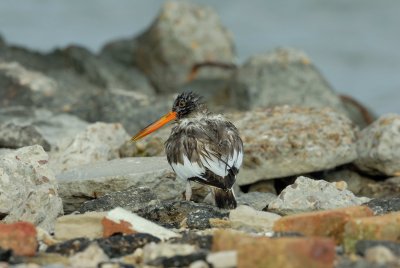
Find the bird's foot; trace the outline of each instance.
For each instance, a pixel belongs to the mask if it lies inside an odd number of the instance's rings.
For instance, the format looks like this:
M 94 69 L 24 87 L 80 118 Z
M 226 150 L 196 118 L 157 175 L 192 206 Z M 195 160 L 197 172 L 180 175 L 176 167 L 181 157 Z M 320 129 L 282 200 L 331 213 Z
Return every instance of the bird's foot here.
M 187 181 L 186 188 L 185 196 L 186 200 L 186 201 L 190 201 L 192 194 L 192 189 L 190 181 Z

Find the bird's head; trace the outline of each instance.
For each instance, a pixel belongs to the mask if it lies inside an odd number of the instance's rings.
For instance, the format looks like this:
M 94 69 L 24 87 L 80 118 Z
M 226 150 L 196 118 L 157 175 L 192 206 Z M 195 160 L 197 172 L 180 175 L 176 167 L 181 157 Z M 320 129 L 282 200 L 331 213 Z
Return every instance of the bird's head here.
M 151 124 L 142 130 L 137 133 L 136 135 L 131 138 L 131 141 L 136 141 L 144 137 L 160 128 L 169 122 L 173 120 L 177 120 L 185 118 L 190 116 L 194 112 L 199 110 L 202 108 L 201 97 L 194 93 L 190 92 L 184 92 L 179 94 L 175 100 L 173 104 L 171 112 L 168 113 L 155 122 Z

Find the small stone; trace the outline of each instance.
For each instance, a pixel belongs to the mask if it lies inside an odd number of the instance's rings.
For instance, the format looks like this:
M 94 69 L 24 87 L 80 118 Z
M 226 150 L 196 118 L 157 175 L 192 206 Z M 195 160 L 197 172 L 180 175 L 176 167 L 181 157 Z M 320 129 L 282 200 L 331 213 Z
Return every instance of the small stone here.
M 266 232 L 271 231 L 275 222 L 281 218 L 281 216 L 273 213 L 254 210 L 253 208 L 244 205 L 240 205 L 235 209 L 230 211 L 229 218 L 232 228 L 238 229 L 246 231 L 261 232 Z
M 370 262 L 375 263 L 379 265 L 383 265 L 393 263 L 396 261 L 396 257 L 391 251 L 391 250 L 383 246 L 376 246 L 366 250 L 365 255 L 366 260 Z
M 93 238 L 97 238 L 102 237 L 103 233 L 103 227 L 101 223 L 102 219 L 108 214 L 105 212 L 88 212 L 81 215 L 66 215 L 58 218 L 55 225 L 55 239 L 63 241 L 68 240 L 79 237 Z
M 213 252 L 218 251 L 237 250 L 238 267 L 333 267 L 335 259 L 335 245 L 334 241 L 328 238 L 312 237 L 303 238 L 295 237 L 272 238 L 262 237 L 254 237 L 237 233 L 230 231 L 219 231 L 214 234 L 213 245 Z
M 36 237 L 37 233 L 34 225 L 30 223 L 26 222 L 18 222 L 11 224 L 0 224 L 0 248 L 6 250 L 11 249 L 15 255 L 24 256 L 34 256 L 38 247 L 38 243 Z
M 167 239 L 174 237 L 179 237 L 180 235 L 165 228 L 156 224 L 137 215 L 121 208 L 116 208 L 107 213 L 104 219 L 106 219 L 102 222 L 103 226 L 103 235 L 106 237 L 116 233 L 130 233 L 128 232 L 136 233 L 141 232 L 150 234 L 162 240 Z M 109 224 L 106 222 L 113 222 L 114 225 Z
M 369 240 L 360 240 L 355 244 L 356 253 L 360 255 L 364 256 L 367 249 L 375 247 L 380 246 L 387 248 L 396 256 L 400 256 L 400 244 L 399 242 L 389 241 Z
M 277 197 L 276 194 L 271 193 L 267 192 L 248 192 L 250 193 L 245 193 L 240 195 L 237 197 L 237 201 L 238 205 L 247 205 L 257 210 L 262 210 L 268 206 L 270 202 L 272 202 Z
M 38 265 L 38 267 L 62 268 L 69 267 L 70 263 L 68 257 L 59 254 L 51 253 L 47 253 L 39 252 L 33 257 L 25 257 L 25 258 L 21 260 L 17 260 L 16 263 L 22 262 L 27 264 L 27 267 L 32 267 L 29 265 Z M 21 264 L 20 264 L 15 267 L 20 267 Z
M 400 153 L 397 149 L 400 145 L 400 115 L 396 114 L 388 114 L 382 116 L 366 128 L 360 132 L 360 136 L 357 142 L 357 147 L 358 157 L 355 163 L 358 168 L 373 175 L 378 174 L 383 174 L 389 176 L 395 176 L 400 170 Z
M 272 108 L 257 110 L 239 114 L 241 118 L 233 121 L 239 130 L 244 144 L 244 161 L 238 177 L 238 185 L 245 185 L 264 180 L 285 177 L 330 169 L 353 161 L 357 158 L 356 145 L 356 135 L 357 131 L 352 123 L 347 117 L 328 108 L 310 108 L 290 106 L 280 106 Z
M 68 240 L 64 242 L 55 244 L 48 247 L 46 250 L 47 253 L 57 253 L 66 256 L 71 256 L 78 252 L 80 252 L 86 249 L 91 243 L 90 239 L 86 238 L 73 238 L 75 239 Z
M 155 204 L 158 202 L 157 198 L 155 194 L 150 188 L 146 187 L 136 187 L 132 186 L 125 190 L 110 193 L 93 200 L 88 201 L 82 204 L 79 210 L 80 213 L 84 213 L 88 211 L 107 211 L 113 209 L 117 207 L 121 207 L 127 210 L 135 211 L 146 206 L 150 203 Z
M 364 204 L 367 206 L 371 208 L 377 216 L 378 215 L 387 214 L 387 213 L 400 211 L 400 198 L 398 197 L 394 197 L 392 198 L 384 198 L 374 199 Z
M 198 248 L 206 250 L 210 250 L 211 249 L 212 241 L 213 237 L 209 234 L 199 233 L 201 232 L 189 230 L 185 230 L 185 231 L 181 233 L 182 237 L 170 239 L 168 242 L 173 243 L 184 244 L 188 244 L 193 245 Z
M 99 247 L 97 243 L 93 243 L 87 247 L 84 251 L 77 253 L 69 258 L 70 264 L 73 267 L 97 267 L 98 264 L 109 260 L 108 256 L 105 254 L 103 250 Z
M 259 181 L 250 185 L 248 191 L 249 193 L 254 192 L 259 192 L 276 194 L 276 190 L 275 188 L 274 181 L 272 180 L 261 180 L 263 181 Z
M 95 239 L 98 244 L 109 257 L 110 258 L 117 258 L 128 255 L 134 253 L 137 249 L 141 249 L 146 245 L 152 243 L 159 243 L 160 239 L 156 237 L 146 233 L 136 233 L 138 234 L 124 235 L 116 235 L 106 238 Z
M 208 268 L 210 267 L 207 262 L 206 262 L 202 260 L 200 260 L 192 262 L 189 266 L 189 268 Z
M 192 262 L 199 259 L 197 258 L 193 258 L 187 257 L 185 261 L 185 257 L 195 253 L 201 253 L 203 257 L 200 259 L 205 259 L 204 252 L 198 252 L 193 245 L 183 244 L 158 243 L 159 244 L 150 244 L 146 245 L 143 249 L 143 257 L 146 264 L 157 266 L 170 267 L 179 267 L 188 265 Z M 173 264 L 174 261 L 177 262 L 176 265 L 166 265 L 169 264 Z M 181 256 L 181 259 L 177 258 L 177 257 Z M 183 264 L 184 261 L 187 264 Z
M 210 219 L 221 218 L 228 217 L 229 211 L 219 209 L 212 205 L 196 203 L 188 201 L 165 201 L 155 206 L 151 205 L 137 211 L 137 214 L 147 219 L 167 227 L 180 228 L 182 223 L 185 222 L 192 228 L 201 229 L 210 228 Z
M 357 206 L 353 207 L 343 208 L 332 210 L 303 213 L 294 215 L 286 216 L 276 221 L 273 228 L 275 232 L 297 232 L 309 236 L 324 236 L 333 238 L 338 245 L 342 242 L 345 225 L 350 219 L 355 218 L 372 216 L 373 212 L 368 207 L 362 206 Z
M 363 197 L 357 197 L 351 192 L 345 189 L 341 190 L 342 186 L 338 188 L 336 183 L 331 183 L 321 180 L 315 180 L 302 176 L 297 178 L 294 184 L 287 186 L 279 195 L 276 199 L 269 204 L 268 209 L 270 211 L 285 215 L 303 212 L 323 210 L 360 205 L 370 200 L 369 198 Z
M 129 140 L 129 136 L 126 132 L 122 125 L 117 123 L 111 124 L 102 123 L 98 122 L 90 125 L 73 139 L 65 148 L 61 148 L 56 152 L 53 153 L 51 159 L 51 166 L 55 173 L 59 173 L 75 167 L 98 162 L 107 161 L 119 157 L 119 149 L 126 140 Z
M 208 263 L 209 263 L 215 268 L 226 268 L 237 267 L 237 252 L 235 251 L 219 251 L 221 252 L 217 252 L 209 254 L 206 259 Z
M 347 252 L 354 252 L 357 241 L 362 240 L 382 240 L 395 241 L 399 242 L 400 234 L 400 212 L 395 212 L 379 216 L 359 218 L 350 219 L 345 226 L 344 233 L 344 247 Z

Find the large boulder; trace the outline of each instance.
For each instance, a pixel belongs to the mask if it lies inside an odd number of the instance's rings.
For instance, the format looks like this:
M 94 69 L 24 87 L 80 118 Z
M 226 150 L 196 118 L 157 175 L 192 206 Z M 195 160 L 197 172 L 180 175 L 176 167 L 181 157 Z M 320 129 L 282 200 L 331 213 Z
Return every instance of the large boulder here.
M 63 213 L 62 201 L 58 194 L 58 186 L 53 172 L 49 169 L 48 162 L 48 156 L 41 146 L 35 145 L 36 146 L 25 147 L 0 156 L 0 214 L 5 222 L 29 221 L 47 230 L 52 230 L 57 216 Z
M 47 151 L 52 150 L 56 150 L 72 140 L 77 134 L 85 129 L 88 123 L 81 120 L 75 116 L 63 113 L 61 114 L 55 114 L 45 109 L 37 109 L 18 106 L 13 106 L 0 109 L 0 147 L 11 148 L 18 148 L 37 144 L 42 146 Z
M 158 16 L 148 29 L 141 35 L 137 38 L 136 43 L 133 49 L 137 66 L 147 75 L 156 87 L 159 92 L 175 92 L 182 84 L 186 82 L 193 66 L 198 63 L 209 62 L 214 62 L 233 63 L 235 56 L 234 51 L 234 47 L 231 35 L 221 24 L 219 17 L 210 7 L 200 5 L 186 1 L 167 1 L 163 6 Z M 225 72 L 221 72 L 215 68 L 204 68 L 201 73 L 204 75 L 217 77 L 226 75 Z
M 373 175 L 380 174 L 391 176 L 400 176 L 400 115 L 396 114 L 388 114 L 381 117 L 368 127 L 361 131 L 357 143 L 358 158 L 355 162 L 358 168 Z
M 255 55 L 253 56 L 239 68 L 233 76 L 230 86 L 231 96 L 234 106 L 243 109 L 249 109 L 257 107 L 268 107 L 282 105 L 288 105 L 314 107 L 322 108 L 325 107 L 330 107 L 335 110 L 345 113 L 345 109 L 340 99 L 332 89 L 325 79 L 312 63 L 308 56 L 301 51 L 294 49 L 279 48 L 271 52 Z
M 65 146 L 51 153 L 51 168 L 57 173 L 79 166 L 92 163 L 105 161 L 117 158 L 119 158 L 119 149 L 129 137 L 122 125 L 118 123 L 110 124 L 99 122 L 88 126 L 78 134 Z
M 273 108 L 253 111 L 240 114 L 241 119 L 234 121 L 239 130 L 244 143 L 244 162 L 238 176 L 239 185 L 250 184 L 260 180 L 284 177 L 329 169 L 355 160 L 357 156 L 356 147 L 356 130 L 351 122 L 347 117 L 328 108 L 313 108 L 283 106 Z

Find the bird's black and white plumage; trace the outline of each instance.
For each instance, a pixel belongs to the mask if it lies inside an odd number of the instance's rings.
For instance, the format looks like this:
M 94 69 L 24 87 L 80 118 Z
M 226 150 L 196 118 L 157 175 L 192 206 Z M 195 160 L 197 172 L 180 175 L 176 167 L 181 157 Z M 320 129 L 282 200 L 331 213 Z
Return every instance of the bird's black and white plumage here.
M 168 161 L 175 173 L 180 178 L 188 181 L 186 192 L 186 199 L 190 200 L 191 194 L 190 180 L 206 185 L 210 186 L 215 199 L 216 205 L 221 208 L 231 209 L 237 206 L 235 196 L 232 188 L 234 184 L 243 159 L 243 144 L 236 127 L 230 122 L 220 115 L 213 115 L 208 112 L 198 96 L 192 93 L 182 93 L 176 99 L 173 105 L 171 113 L 174 113 L 176 118 L 176 124 L 172 129 L 171 134 L 165 144 L 166 153 Z

